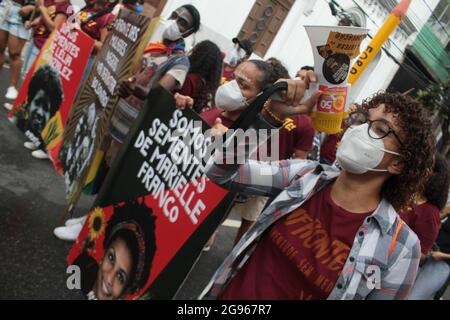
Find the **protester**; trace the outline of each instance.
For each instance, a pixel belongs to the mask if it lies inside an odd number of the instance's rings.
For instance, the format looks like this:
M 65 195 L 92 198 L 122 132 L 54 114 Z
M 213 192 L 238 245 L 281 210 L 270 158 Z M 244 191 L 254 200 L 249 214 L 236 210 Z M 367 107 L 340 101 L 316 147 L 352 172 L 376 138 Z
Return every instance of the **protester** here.
M 18 92 L 16 87 L 19 79 L 22 62 L 21 55 L 22 50 L 26 42 L 30 36 L 30 32 L 25 27 L 22 20 L 21 11 L 24 7 L 25 2 L 22 0 L 6 0 L 0 3 L 0 70 L 2 69 L 5 58 L 4 51 L 8 48 L 9 61 L 10 67 L 10 73 L 9 86 L 6 93 L 5 98 L 11 100 L 16 99 Z
M 106 164 L 110 167 L 120 147 L 144 104 L 145 98 L 155 83 L 158 83 L 166 89 L 171 92 L 182 87 L 190 66 L 188 57 L 184 53 L 184 38 L 198 31 L 200 26 L 200 14 L 193 5 L 184 5 L 172 12 L 163 34 L 163 41 L 149 44 L 145 50 L 144 54 L 135 76 L 119 84 L 119 96 L 123 98 L 122 103 L 117 106 L 110 125 L 110 132 L 111 138 L 105 149 L 106 153 Z M 65 226 L 54 228 L 54 235 L 61 240 L 70 241 L 76 240 L 82 228 L 85 217 L 67 220 Z
M 313 139 L 315 134 L 315 130 L 312 126 L 312 119 L 307 115 L 296 115 L 287 119 L 280 131 L 279 146 L 279 160 L 284 160 L 292 158 L 297 159 L 306 159 L 308 154 L 312 150 Z M 275 58 L 271 58 L 266 61 L 271 64 L 273 68 L 273 76 L 272 83 L 275 83 L 279 79 L 290 79 L 289 73 L 279 60 Z M 309 67 L 302 67 L 301 71 L 305 72 L 312 69 L 304 69 Z
M 182 109 L 188 106 L 198 113 L 202 112 L 210 108 L 214 96 L 220 84 L 222 71 L 223 57 L 219 47 L 214 43 L 208 40 L 196 44 L 189 55 L 190 69 L 182 88 L 176 91 L 177 92 L 174 96 L 177 101 L 177 105 Z
M 444 209 L 447 200 L 449 185 L 449 175 L 447 161 L 443 156 L 437 153 L 435 157 L 435 162 L 432 175 L 427 182 L 424 188 L 423 193 L 416 196 L 414 205 L 401 212 L 400 216 L 416 234 L 420 240 L 422 256 L 425 258 L 431 249 L 438 235 L 440 227 L 440 211 Z
M 401 217 L 411 228 L 417 235 L 420 241 L 422 256 L 422 262 L 414 285 L 409 299 L 414 300 L 427 300 L 432 299 L 436 293 L 446 282 L 450 273 L 450 267 L 444 260 L 450 260 L 450 255 L 442 252 L 432 252 L 432 247 L 439 233 L 441 213 L 439 212 L 444 210 L 447 202 L 450 178 L 450 174 L 447 161 L 442 155 L 438 153 L 435 158 L 435 162 L 433 170 L 433 174 L 427 182 L 422 195 L 418 196 L 416 200 L 416 204 L 401 213 Z M 441 232 L 445 239 L 445 226 Z M 445 244 L 443 248 L 445 251 Z
M 70 0 L 36 0 L 35 9 L 40 15 L 32 21 L 27 21 L 24 26 L 28 29 L 33 28 L 33 37 L 29 57 L 25 62 L 23 68 L 23 74 L 27 74 L 31 67 L 39 52 L 44 45 L 46 41 L 56 27 L 66 21 L 69 13 Z
M 234 45 L 231 51 L 227 54 L 225 58 L 224 63 L 223 77 L 226 82 L 233 80 L 234 72 L 236 68 L 239 64 L 248 60 L 253 52 L 253 46 L 251 42 L 247 39 L 241 40 L 237 38 L 233 38 L 232 41 Z
M 277 58 L 269 58 L 266 63 L 256 60 L 250 60 L 239 65 L 236 69 L 234 77 L 236 79 L 221 87 L 222 91 L 216 98 L 216 104 L 219 100 L 219 107 L 201 114 L 201 116 L 209 125 L 225 132 L 241 114 L 246 108 L 248 102 L 243 104 L 235 110 L 226 110 L 230 108 L 227 104 L 233 104 L 232 99 L 232 95 L 238 95 L 237 92 L 232 93 L 232 86 L 236 81 L 243 97 L 249 101 L 254 98 L 259 90 L 261 90 L 281 78 L 289 78 L 289 74 L 287 70 Z M 287 125 L 280 130 L 279 147 L 279 160 L 288 159 L 292 157 L 305 159 L 307 154 L 312 146 L 312 141 L 314 134 L 314 130 L 311 126 L 311 121 L 308 116 L 300 115 L 291 118 L 287 121 Z M 233 210 L 242 217 L 241 224 L 236 236 L 235 242 L 237 242 L 256 220 L 259 214 L 265 206 L 268 198 L 255 196 L 250 198 L 243 195 L 238 195 Z M 257 83 L 258 73 L 264 73 L 259 75 L 260 79 L 265 79 L 263 83 L 259 83 L 256 87 L 258 90 L 247 93 L 241 89 L 245 88 L 246 83 Z M 208 242 L 204 250 L 208 252 L 216 236 L 212 236 Z M 247 62 L 255 64 L 259 71 L 251 68 L 247 68 Z M 224 100 L 223 106 L 220 108 L 220 101 Z
M 337 152 L 337 158 L 341 169 L 311 161 L 293 160 L 272 163 L 249 161 L 244 165 L 209 163 L 208 177 L 220 185 L 236 191 L 276 197 L 252 228 L 244 236 L 219 268 L 202 295 L 203 298 L 240 299 L 402 299 L 407 297 L 414 282 L 420 258 L 420 245 L 416 235 L 399 218 L 394 208 L 401 208 L 410 204 L 415 193 L 422 190 L 432 166 L 434 150 L 430 120 L 421 105 L 411 98 L 396 94 L 380 93 L 363 102 L 356 117 L 349 117 L 347 129 Z M 281 120 L 292 115 L 310 113 L 320 94 L 316 93 L 299 105 L 309 81 L 317 79 L 310 72 L 305 80 L 290 80 L 285 103 L 269 101 L 261 113 L 256 116 L 252 127 L 258 129 L 281 127 Z M 233 155 L 220 155 L 219 161 L 226 160 Z M 261 176 L 261 172 L 272 173 Z M 235 151 L 235 144 L 229 148 Z
M 184 5 L 172 12 L 168 22 L 163 33 L 163 39 L 162 43 L 152 43 L 146 49 L 138 73 L 130 79 L 121 82 L 119 88 L 119 95 L 126 100 L 118 104 L 111 121 L 110 129 L 110 133 L 112 140 L 107 152 L 107 162 L 109 166 L 115 158 L 128 132 L 144 104 L 145 98 L 153 86 L 158 83 L 168 91 L 172 93 L 176 90 L 182 88 L 190 66 L 188 57 L 184 53 L 179 46 L 185 44 L 183 39 L 198 31 L 200 26 L 200 14 L 194 6 L 190 5 Z
M 83 8 L 79 11 L 80 25 L 80 29 L 93 39 L 95 40 L 93 52 L 89 60 L 82 82 L 85 80 L 90 70 L 96 55 L 101 49 L 108 35 L 110 29 L 115 18 L 115 16 L 112 12 L 118 1 L 99 0 L 95 0 L 90 2 Z

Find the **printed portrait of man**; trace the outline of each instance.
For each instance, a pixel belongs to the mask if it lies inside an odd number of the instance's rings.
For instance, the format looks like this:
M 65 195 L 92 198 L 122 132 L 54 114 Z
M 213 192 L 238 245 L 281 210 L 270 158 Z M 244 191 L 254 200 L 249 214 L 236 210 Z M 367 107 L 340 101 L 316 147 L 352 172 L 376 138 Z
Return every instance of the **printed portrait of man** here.
M 49 65 L 42 65 L 33 75 L 30 81 L 27 96 L 27 100 L 26 109 L 28 113 L 27 120 L 25 124 L 25 132 L 30 131 L 35 137 L 39 137 L 48 122 L 55 114 L 58 110 L 63 100 L 63 91 L 61 79 L 57 71 Z

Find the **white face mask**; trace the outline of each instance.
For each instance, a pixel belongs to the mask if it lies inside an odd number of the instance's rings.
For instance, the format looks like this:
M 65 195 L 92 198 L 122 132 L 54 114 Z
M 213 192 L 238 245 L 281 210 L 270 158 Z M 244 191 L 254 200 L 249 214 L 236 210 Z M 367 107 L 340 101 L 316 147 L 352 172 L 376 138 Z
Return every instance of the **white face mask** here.
M 247 99 L 243 96 L 236 80 L 232 80 L 232 81 L 220 86 L 217 90 L 215 97 L 215 102 L 218 107 L 226 111 L 235 111 L 247 107 L 248 105 Z
M 384 148 L 384 143 L 382 139 L 375 139 L 369 136 L 368 129 L 369 123 L 365 123 L 355 127 L 349 127 L 343 136 L 337 152 L 336 157 L 339 164 L 345 171 L 356 174 L 362 174 L 368 171 L 387 172 L 387 169 L 375 169 L 382 161 L 385 152 L 391 154 L 401 156 L 397 153 Z M 377 136 L 376 133 L 371 130 L 371 136 Z
M 175 41 L 182 38 L 183 36 L 179 29 L 179 27 L 176 21 L 177 20 L 168 20 L 166 24 L 165 28 L 162 35 L 163 39 L 169 40 L 171 41 Z

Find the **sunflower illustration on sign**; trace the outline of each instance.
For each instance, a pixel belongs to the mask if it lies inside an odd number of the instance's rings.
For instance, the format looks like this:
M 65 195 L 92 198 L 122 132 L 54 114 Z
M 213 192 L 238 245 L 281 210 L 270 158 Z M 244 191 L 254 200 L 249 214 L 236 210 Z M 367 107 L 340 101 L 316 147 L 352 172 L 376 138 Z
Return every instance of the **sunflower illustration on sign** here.
M 106 228 L 105 219 L 105 215 L 104 211 L 100 208 L 95 208 L 91 215 L 90 215 L 88 219 L 89 233 L 89 237 L 92 242 L 94 242 L 101 237 L 104 233 Z

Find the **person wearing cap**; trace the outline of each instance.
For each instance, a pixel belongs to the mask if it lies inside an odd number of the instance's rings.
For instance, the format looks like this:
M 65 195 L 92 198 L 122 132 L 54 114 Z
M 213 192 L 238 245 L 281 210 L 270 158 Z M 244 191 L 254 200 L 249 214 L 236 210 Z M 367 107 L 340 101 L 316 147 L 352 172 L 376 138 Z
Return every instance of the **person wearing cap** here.
M 234 72 L 237 66 L 241 63 L 248 60 L 251 55 L 253 51 L 253 47 L 251 42 L 247 39 L 241 40 L 237 38 L 233 38 L 232 41 L 234 45 L 233 49 L 228 53 L 224 60 L 224 66 L 223 75 L 225 82 L 231 81 L 233 78 Z

